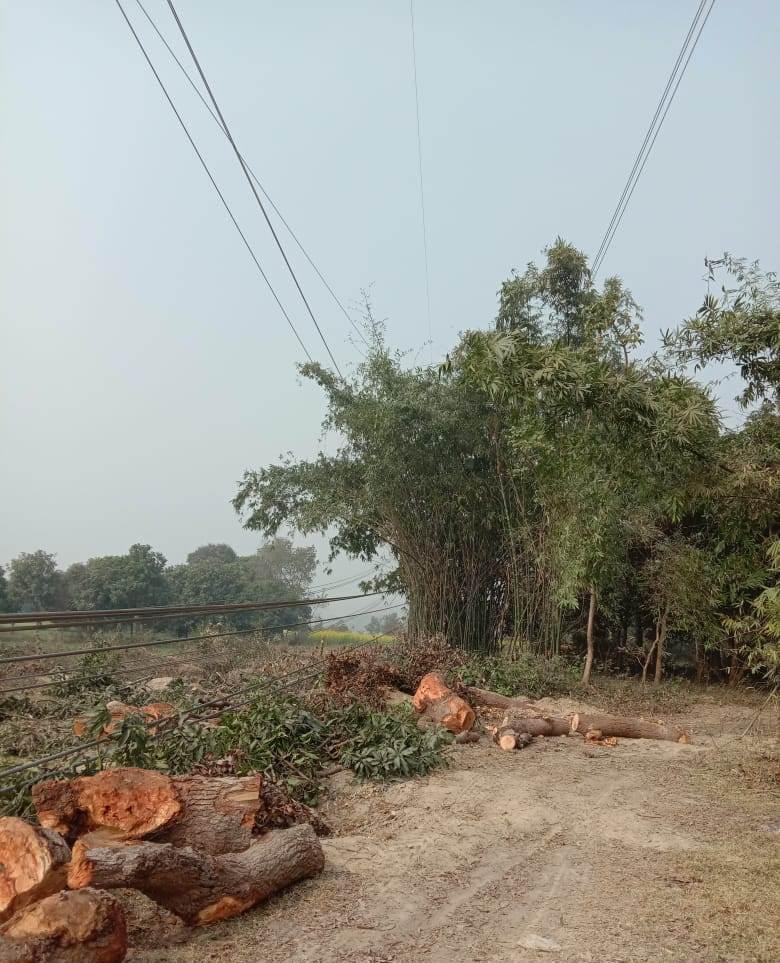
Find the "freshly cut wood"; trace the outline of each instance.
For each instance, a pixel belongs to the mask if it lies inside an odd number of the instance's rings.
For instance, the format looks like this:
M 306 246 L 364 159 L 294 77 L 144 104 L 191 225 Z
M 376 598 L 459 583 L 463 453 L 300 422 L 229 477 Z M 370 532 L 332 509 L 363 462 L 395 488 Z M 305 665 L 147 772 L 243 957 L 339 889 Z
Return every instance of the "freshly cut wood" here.
M 503 751 L 510 751 L 523 748 L 528 745 L 533 741 L 533 735 L 526 732 L 519 732 L 512 728 L 507 726 L 497 727 L 494 733 L 494 740 Z
M 143 837 L 168 827 L 183 817 L 184 803 L 172 778 L 159 772 L 134 768 L 118 768 L 105 770 L 91 776 L 59 780 L 43 780 L 32 788 L 32 798 L 40 824 L 57 832 L 71 842 L 83 834 L 99 828 L 119 829 L 127 838 Z
M 156 731 L 155 723 L 176 715 L 178 710 L 172 705 L 164 702 L 152 703 L 142 706 L 135 706 L 116 701 L 111 701 L 105 704 L 110 718 L 101 729 L 100 736 L 107 737 L 113 734 L 118 729 L 125 718 L 130 715 L 140 715 L 149 727 L 152 733 Z M 85 717 L 78 717 L 73 724 L 74 735 L 83 736 L 87 734 L 89 723 L 89 719 Z
M 327 825 L 308 807 L 294 801 L 280 788 L 259 774 L 243 777 L 214 777 L 198 775 L 173 777 L 151 770 L 132 768 L 103 770 L 96 775 L 68 780 L 51 780 L 39 783 L 33 788 L 33 800 L 40 823 L 72 841 L 87 833 L 100 829 L 114 830 L 123 839 L 147 838 L 180 846 L 191 846 L 200 851 L 215 855 L 242 851 L 252 844 L 254 837 L 271 829 L 310 821 L 323 836 L 329 832 Z
M 125 918 L 121 906 L 110 894 L 92 889 L 83 889 L 76 892 L 59 892 L 21 910 L 0 927 L 0 963 L 119 963 L 125 958 L 127 950 L 127 935 Z
M 66 887 L 67 864 L 70 859 L 70 850 L 64 839 L 53 831 L 33 825 L 14 817 L 1 817 L 0 822 L 0 923 L 29 904 L 55 893 Z
M 599 738 L 619 737 L 641 739 L 650 739 L 676 742 L 686 744 L 691 741 L 689 733 L 683 729 L 658 722 L 646 721 L 640 718 L 593 714 L 579 714 L 576 731 L 584 735 L 591 731 L 599 730 L 600 734 Z
M 690 742 L 690 737 L 686 731 L 660 723 L 650 722 L 636 718 L 605 715 L 593 715 L 576 714 L 568 716 L 528 717 L 514 717 L 505 719 L 503 725 L 519 733 L 527 733 L 533 736 L 559 736 L 577 732 L 585 736 L 591 732 L 598 732 L 597 738 L 608 738 L 615 737 L 652 739 L 685 743 Z
M 423 677 L 413 698 L 414 708 L 428 720 L 444 727 L 456 734 L 468 731 L 472 728 L 476 719 L 474 711 L 467 701 L 456 694 L 448 685 L 440 673 L 432 672 Z
M 321 845 L 312 827 L 305 824 L 268 833 L 243 852 L 216 856 L 197 851 L 190 847 L 178 848 L 169 844 L 146 842 L 121 842 L 108 846 L 92 846 L 90 835 L 78 841 L 74 847 L 68 880 L 70 887 L 135 888 L 194 927 L 218 921 L 240 914 L 293 883 L 321 872 L 325 863 Z

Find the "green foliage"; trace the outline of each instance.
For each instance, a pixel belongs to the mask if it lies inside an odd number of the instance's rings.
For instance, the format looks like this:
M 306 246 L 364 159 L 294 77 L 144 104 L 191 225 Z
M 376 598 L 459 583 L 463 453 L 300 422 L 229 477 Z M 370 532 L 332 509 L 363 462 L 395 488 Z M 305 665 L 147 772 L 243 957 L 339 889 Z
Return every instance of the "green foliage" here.
M 10 599 L 7 580 L 5 576 L 5 568 L 0 564 L 0 612 L 5 612 L 10 611 Z
M 55 556 L 42 550 L 29 553 L 24 552 L 10 562 L 8 580 L 8 600 L 11 611 L 22 611 L 26 612 L 52 610 L 65 607 L 66 597 L 62 572 L 58 569 Z
M 121 721 L 111 748 L 111 764 L 160 769 L 175 774 L 190 773 L 199 766 L 205 769 L 221 760 L 229 760 L 230 770 L 238 774 L 261 772 L 284 785 L 297 797 L 313 803 L 320 793 L 319 772 L 335 761 L 353 770 L 359 778 L 383 781 L 423 774 L 444 763 L 440 750 L 449 738 L 443 731 L 420 731 L 413 713 L 403 707 L 390 711 L 377 712 L 355 703 L 347 708 L 312 713 L 302 702 L 284 692 L 264 692 L 243 708 L 225 713 L 214 728 L 205 728 L 183 713 L 175 723 L 164 723 L 158 736 L 151 733 L 140 714 L 131 714 Z M 98 711 L 92 719 L 93 732 L 99 731 L 108 717 Z
M 165 576 L 166 559 L 161 553 L 153 551 L 150 545 L 134 544 L 125 555 L 95 557 L 84 563 L 77 563 L 69 567 L 65 574 L 69 594 L 73 608 L 98 610 L 163 605 L 168 602 L 168 588 Z
M 90 697 L 97 692 L 102 692 L 110 698 L 110 691 L 121 684 L 115 674 L 120 666 L 120 656 L 110 651 L 112 636 L 105 636 L 93 642 L 94 650 L 80 658 L 75 668 L 66 673 L 61 671 L 59 681 L 51 689 L 54 698 L 67 699 L 74 696 L 85 696 Z
M 338 761 L 353 770 L 360 779 L 384 781 L 422 775 L 444 764 L 441 748 L 450 741 L 450 736 L 440 727 L 422 730 L 418 727 L 416 718 L 411 708 L 402 706 L 393 712 L 373 711 L 359 704 L 354 704 L 331 717 L 331 730 L 343 736 L 344 745 Z
M 579 668 L 559 656 L 544 657 L 530 653 L 522 653 L 511 659 L 501 656 L 471 656 L 457 671 L 458 678 L 463 684 L 491 690 L 507 696 L 524 696 L 540 698 L 569 694 L 578 684 Z
M 188 554 L 186 559 L 187 565 L 194 565 L 203 562 L 215 562 L 228 564 L 237 561 L 238 557 L 234 549 L 230 546 L 224 543 L 209 543 L 198 548 Z
M 675 331 L 665 333 L 665 345 L 676 359 L 683 363 L 696 362 L 699 367 L 713 361 L 732 361 L 738 365 L 745 385 L 739 401 L 746 406 L 765 397 L 780 403 L 780 282 L 774 272 L 763 273 L 758 263 L 736 258 L 726 252 L 721 259 L 707 261 L 710 279 L 715 281 L 715 272 L 721 270 L 735 283 L 734 287 L 721 286 L 721 296 L 707 295 L 697 313 Z

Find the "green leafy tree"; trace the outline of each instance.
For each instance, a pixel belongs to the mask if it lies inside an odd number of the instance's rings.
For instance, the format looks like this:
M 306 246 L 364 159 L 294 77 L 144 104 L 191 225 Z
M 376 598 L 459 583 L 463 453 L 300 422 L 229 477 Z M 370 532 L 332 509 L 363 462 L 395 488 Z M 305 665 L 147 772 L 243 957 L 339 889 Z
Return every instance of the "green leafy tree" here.
M 168 584 L 165 574 L 166 560 L 162 554 L 153 550 L 149 545 L 136 544 L 131 546 L 126 555 L 96 557 L 84 563 L 76 563 L 67 570 L 66 579 L 73 607 L 77 609 L 95 610 L 166 605 L 169 599 Z
M 232 547 L 224 543 L 209 543 L 198 548 L 187 555 L 187 564 L 191 565 L 204 561 L 222 562 L 227 563 L 234 562 L 239 558 Z
M 57 565 L 55 556 L 42 550 L 29 553 L 22 553 L 9 563 L 8 590 L 11 610 L 30 612 L 37 611 L 56 610 L 65 607 L 66 595 L 63 575 Z
M 0 567 L 0 612 L 5 612 L 10 611 L 10 601 L 8 589 L 8 584 L 5 575 L 5 571 L 2 565 Z
M 698 312 L 676 330 L 665 335 L 665 344 L 677 360 L 684 363 L 694 361 L 701 367 L 712 361 L 732 361 L 738 365 L 745 385 L 739 400 L 746 406 L 764 397 L 780 404 L 780 282 L 774 272 L 762 272 L 759 263 L 736 258 L 727 253 L 719 260 L 706 261 L 711 280 L 715 280 L 717 272 L 723 272 L 735 286 L 728 287 L 722 283 L 720 296 L 708 294 Z

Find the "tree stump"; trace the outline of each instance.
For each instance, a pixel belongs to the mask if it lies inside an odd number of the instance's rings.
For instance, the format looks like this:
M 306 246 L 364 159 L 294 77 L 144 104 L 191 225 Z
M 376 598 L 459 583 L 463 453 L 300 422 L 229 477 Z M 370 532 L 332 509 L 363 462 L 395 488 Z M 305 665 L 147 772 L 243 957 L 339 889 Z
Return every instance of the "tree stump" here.
M 449 687 L 439 672 L 431 672 L 423 677 L 413 698 L 413 706 L 425 719 L 442 726 L 456 734 L 469 731 L 473 727 L 476 717 L 473 708 Z
M 23 909 L 0 926 L 0 963 L 120 963 L 125 957 L 127 950 L 127 937 L 125 917 L 120 905 L 110 894 L 92 889 L 84 889 L 77 892 L 60 892 Z
M 109 845 L 94 845 L 89 835 L 75 843 L 68 879 L 70 887 L 135 888 L 191 925 L 199 926 L 236 916 L 295 882 L 322 872 L 325 856 L 313 828 L 307 824 L 268 833 L 243 852 L 214 856 L 188 847 L 180 848 L 167 844 L 148 842 L 120 842 Z
M 70 851 L 65 841 L 56 833 L 51 830 L 31 825 L 23 820 L 12 817 L 2 817 L 0 821 L 0 922 L 4 921 L 26 906 L 65 888 Z

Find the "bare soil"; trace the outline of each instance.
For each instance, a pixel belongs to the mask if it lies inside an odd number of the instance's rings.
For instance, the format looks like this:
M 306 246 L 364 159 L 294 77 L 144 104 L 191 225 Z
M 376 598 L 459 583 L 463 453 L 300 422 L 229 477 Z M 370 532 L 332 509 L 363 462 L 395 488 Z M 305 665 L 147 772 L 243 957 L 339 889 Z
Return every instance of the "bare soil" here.
M 522 752 L 506 753 L 487 743 L 453 748 L 450 768 L 423 779 L 380 787 L 355 785 L 345 773 L 336 776 L 323 809 L 337 836 L 325 841 L 326 872 L 238 919 L 192 932 L 137 894 L 123 896 L 131 916 L 131 963 L 233 963 L 297 961 L 304 963 L 466 963 L 470 961 L 592 963 L 776 963 L 780 958 L 780 756 L 775 717 L 765 712 L 748 737 L 739 738 L 756 714 L 758 704 L 718 704 L 720 696 L 699 698 L 686 714 L 666 717 L 691 729 L 693 745 L 623 740 L 614 748 L 585 745 L 581 738 L 540 739 Z

